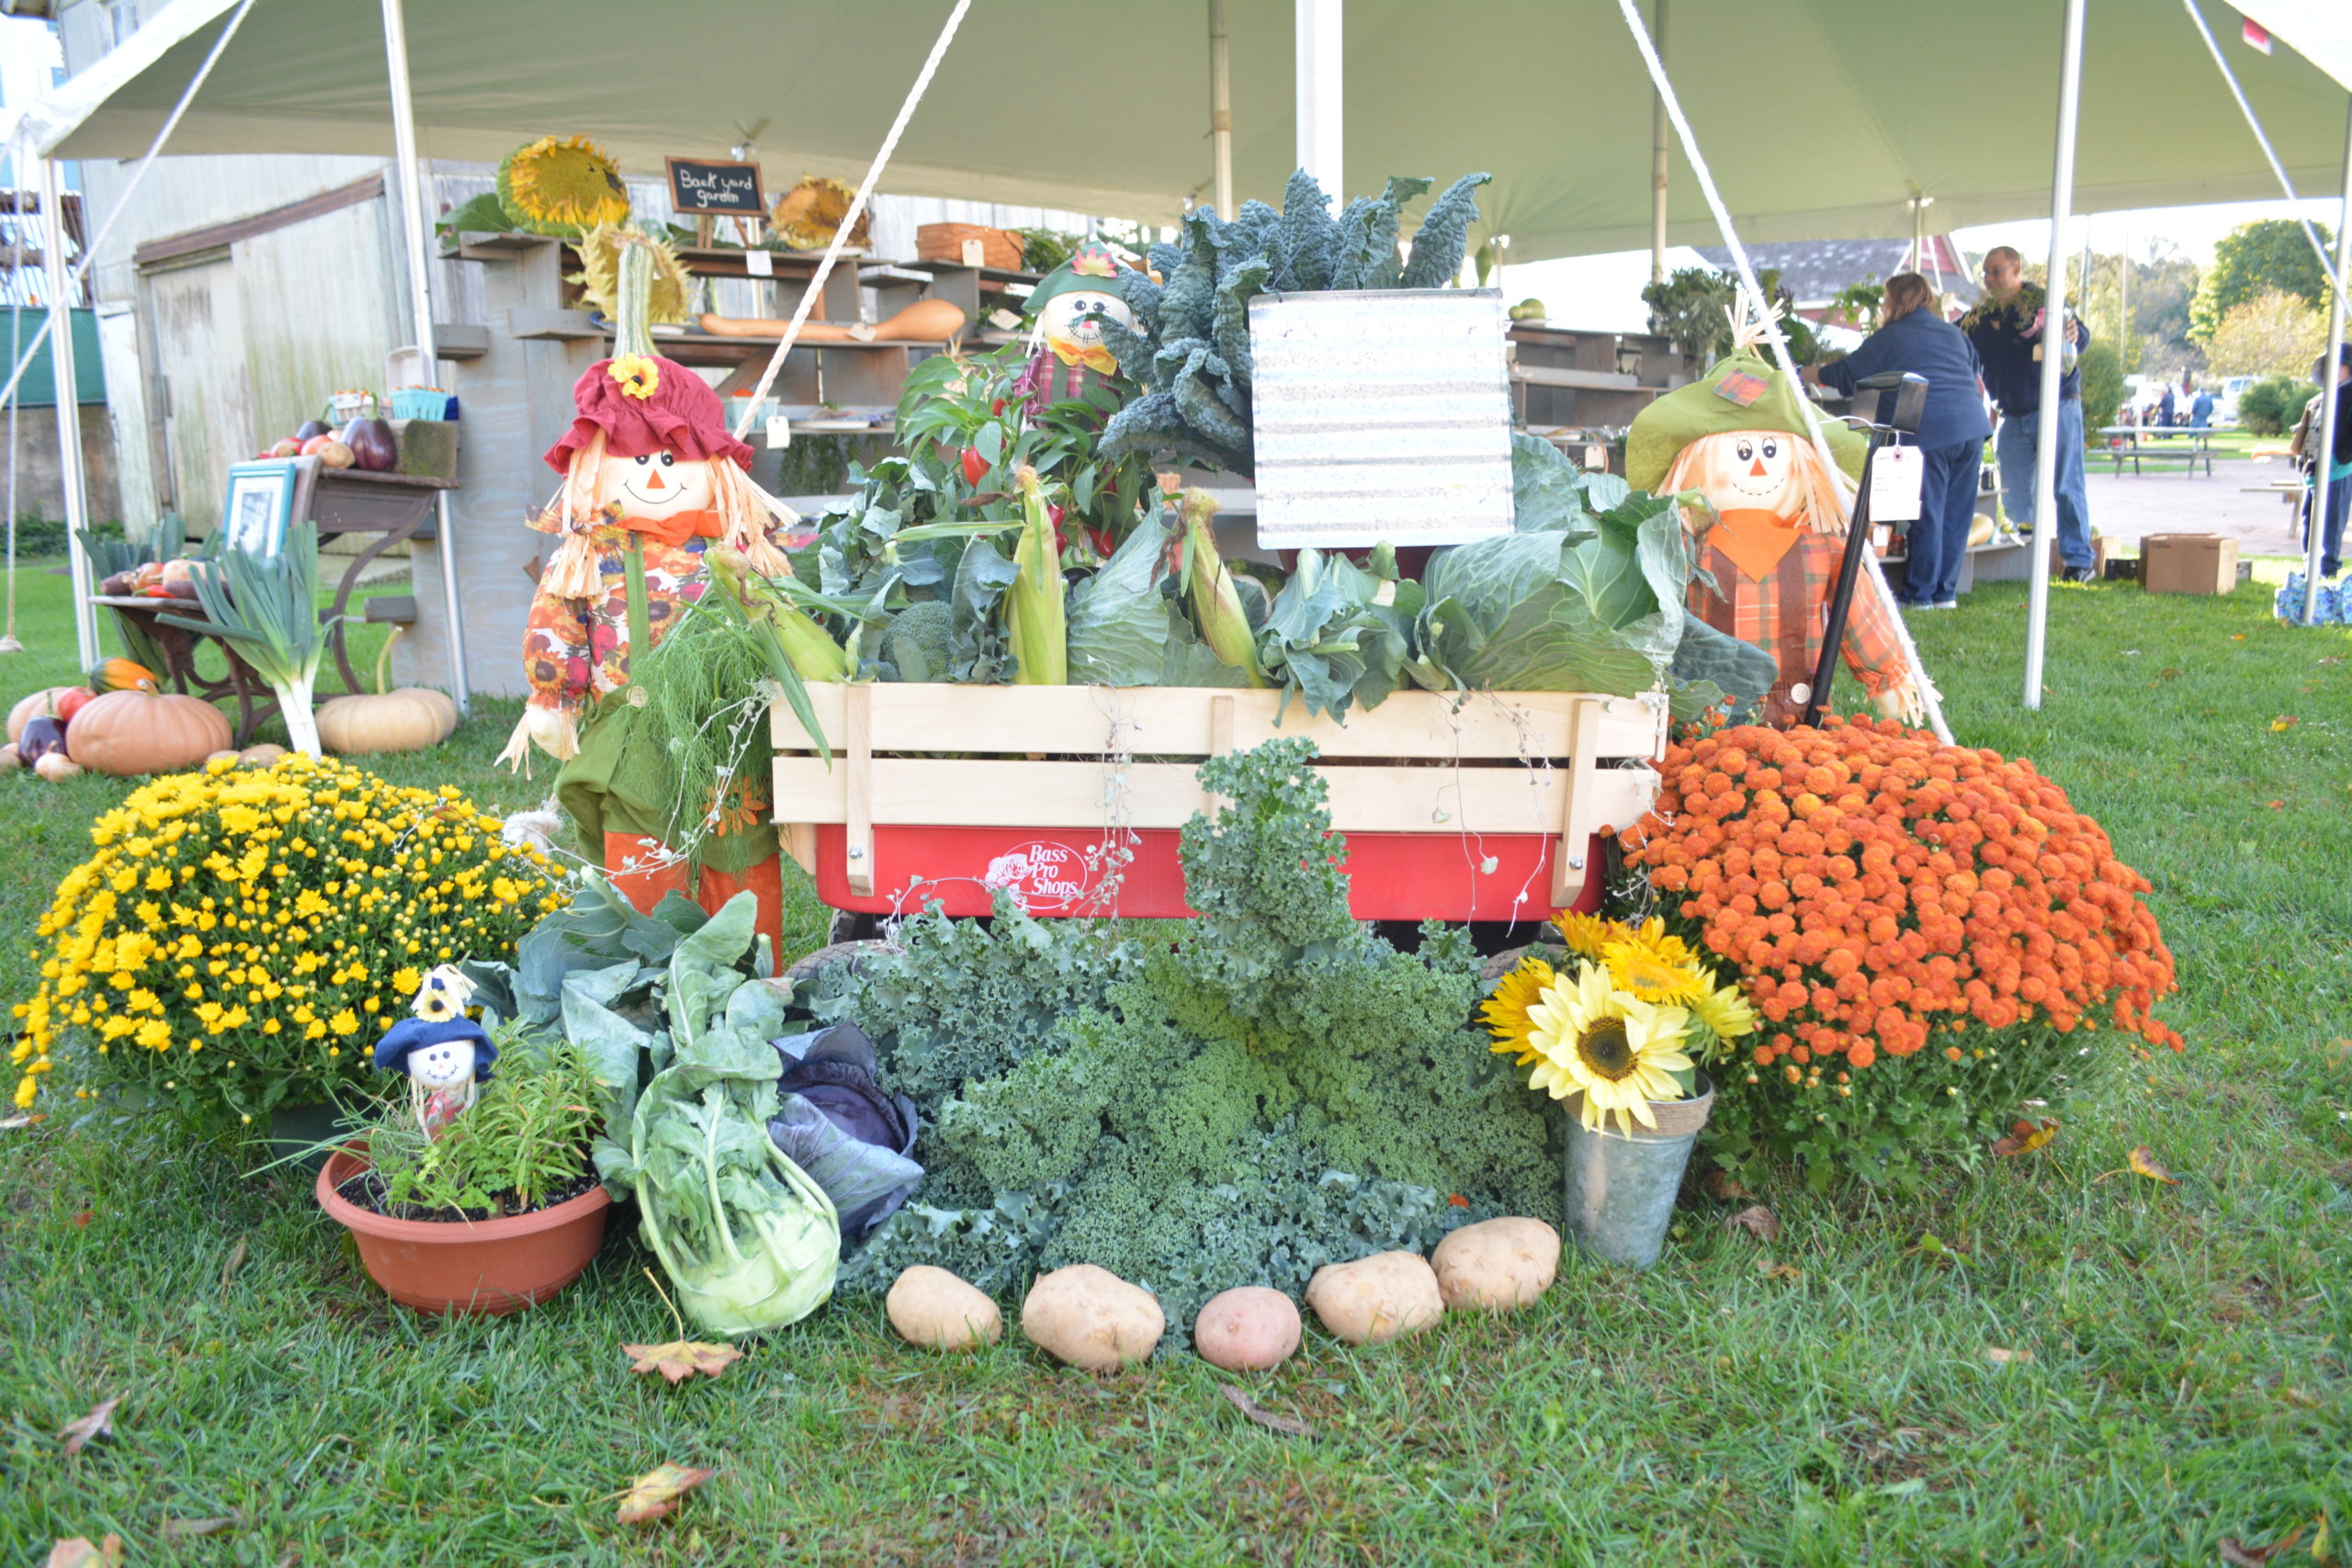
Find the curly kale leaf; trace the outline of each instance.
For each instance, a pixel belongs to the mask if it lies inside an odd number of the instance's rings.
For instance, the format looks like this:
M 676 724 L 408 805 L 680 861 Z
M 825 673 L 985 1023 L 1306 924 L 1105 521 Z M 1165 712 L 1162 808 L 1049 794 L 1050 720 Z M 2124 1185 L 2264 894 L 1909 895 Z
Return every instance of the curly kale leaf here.
M 1464 176 L 1442 193 L 1430 208 L 1413 239 L 1399 287 L 1409 288 L 1443 288 L 1459 274 L 1465 252 L 1469 227 L 1479 216 L 1474 192 L 1492 178 L 1482 173 Z

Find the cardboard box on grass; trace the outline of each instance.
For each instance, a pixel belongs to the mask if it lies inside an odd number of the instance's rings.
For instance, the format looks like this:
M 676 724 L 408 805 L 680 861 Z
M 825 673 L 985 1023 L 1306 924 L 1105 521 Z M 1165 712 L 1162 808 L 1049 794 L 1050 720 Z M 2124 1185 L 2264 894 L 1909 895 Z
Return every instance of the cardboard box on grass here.
M 2160 534 L 2146 536 L 2142 542 L 2142 581 L 2148 593 L 2226 594 L 2241 581 L 2238 558 L 2238 540 L 2233 536 L 2204 534 Z

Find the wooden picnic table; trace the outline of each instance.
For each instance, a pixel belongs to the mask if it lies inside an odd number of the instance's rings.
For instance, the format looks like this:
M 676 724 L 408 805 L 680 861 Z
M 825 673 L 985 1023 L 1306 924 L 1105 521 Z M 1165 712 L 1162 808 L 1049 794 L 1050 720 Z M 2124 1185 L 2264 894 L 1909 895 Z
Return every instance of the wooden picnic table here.
M 2211 440 L 2215 434 L 2236 427 L 2168 425 L 2165 426 L 2115 425 L 2102 428 L 2097 433 L 2107 440 L 2108 454 L 2114 460 L 2114 473 L 2120 476 L 2125 460 L 2131 461 L 2135 476 L 2139 474 L 2141 457 L 2187 457 L 2186 472 L 2193 477 L 2200 461 L 2208 477 L 2211 476 L 2212 453 Z M 2171 444 L 2174 437 L 2189 437 L 2186 446 Z

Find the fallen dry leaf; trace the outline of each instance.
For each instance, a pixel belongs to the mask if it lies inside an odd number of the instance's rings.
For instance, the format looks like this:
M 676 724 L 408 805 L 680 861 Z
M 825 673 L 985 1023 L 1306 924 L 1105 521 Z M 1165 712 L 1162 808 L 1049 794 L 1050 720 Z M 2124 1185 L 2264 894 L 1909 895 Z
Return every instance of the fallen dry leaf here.
M 1802 1270 L 1784 1263 L 1778 1263 L 1767 1258 L 1757 1260 L 1757 1269 L 1768 1278 L 1793 1282 L 1804 1279 Z
M 2285 731 L 2299 723 L 2297 716 L 2282 715 L 2271 720 L 2270 728 L 2274 733 Z
M 73 1217 L 73 1224 L 78 1229 L 86 1229 L 94 1216 L 94 1211 L 86 1208 L 76 1213 Z
M 2018 1349 L 1997 1347 L 1987 1347 L 1984 1352 L 1986 1359 L 1997 1365 L 2031 1361 L 2035 1359 L 2033 1353 L 2027 1349 Z
M 2134 1173 L 2165 1184 L 2179 1185 L 2178 1179 L 2154 1156 L 2152 1151 L 2145 1145 L 2139 1145 L 2131 1150 L 2128 1158 L 2129 1167 Z
M 1992 1146 L 1993 1155 L 2007 1157 L 2032 1152 L 2047 1145 L 2059 1130 L 2060 1122 L 2054 1120 L 2044 1120 L 2038 1123 L 2020 1119 L 2014 1125 L 2011 1134 L 1995 1142 Z
M 236 1516 L 205 1518 L 175 1518 L 164 1520 L 160 1533 L 166 1541 L 208 1537 L 235 1527 L 240 1522 Z
M 32 1125 L 37 1118 L 27 1112 L 17 1111 L 0 1119 L 0 1130 L 17 1130 Z
M 1724 1224 L 1728 1230 L 1744 1230 L 1758 1240 L 1766 1243 L 1776 1242 L 1781 1235 L 1781 1224 L 1770 1208 L 1761 1204 L 1753 1204 L 1726 1218 Z
M 616 1518 L 623 1524 L 647 1523 L 671 1513 L 683 1495 L 701 1485 L 717 1473 L 716 1469 L 685 1467 L 666 1461 L 634 1480 L 622 1497 Z
M 105 1400 L 84 1416 L 67 1424 L 57 1435 L 64 1441 L 64 1452 L 69 1455 L 78 1454 L 95 1438 L 112 1435 L 111 1417 L 121 1396 L 118 1395 Z
M 223 1295 L 227 1292 L 231 1281 L 248 1258 L 248 1243 L 241 1238 L 232 1248 L 224 1262 L 220 1278 Z
M 744 1358 L 744 1352 L 733 1347 L 680 1339 L 657 1346 L 624 1344 L 623 1350 L 635 1359 L 631 1371 L 639 1373 L 659 1372 L 674 1385 L 699 1372 L 713 1379 L 721 1375 L 732 1363 Z
M 1273 1431 L 1293 1437 L 1312 1438 L 1311 1428 L 1301 1420 L 1269 1411 L 1261 1406 L 1243 1389 L 1228 1384 L 1219 1384 L 1221 1392 L 1250 1421 Z
M 2262 1568 L 2275 1558 L 2293 1549 L 2301 1540 L 2303 1531 L 2301 1526 L 2283 1540 L 2264 1547 L 2249 1546 L 2233 1537 L 2225 1537 L 2218 1543 L 2221 1560 L 2233 1568 Z
M 101 1544 L 94 1545 L 85 1538 L 63 1538 L 56 1540 L 46 1561 L 46 1568 L 120 1568 L 124 1561 L 123 1543 L 119 1536 L 111 1533 L 105 1536 Z
M 2266 803 L 2268 808 L 2274 810 L 2279 810 L 2284 808 L 2286 803 L 2281 799 L 2271 799 Z
M 1710 1171 L 1702 1179 L 1702 1188 L 1709 1197 L 1724 1201 L 1752 1197 L 1756 1195 L 1728 1172 L 1718 1169 Z

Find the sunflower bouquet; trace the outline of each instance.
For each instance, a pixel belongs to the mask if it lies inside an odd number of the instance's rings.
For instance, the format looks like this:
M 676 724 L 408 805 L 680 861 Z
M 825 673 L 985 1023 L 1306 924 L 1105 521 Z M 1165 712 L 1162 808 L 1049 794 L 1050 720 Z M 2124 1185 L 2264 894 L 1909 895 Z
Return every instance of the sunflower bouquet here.
M 251 1119 L 280 1103 L 318 1102 L 366 1077 L 367 1047 L 387 1021 L 402 1014 L 425 969 L 464 958 L 506 958 L 535 920 L 565 901 L 538 851 L 506 845 L 497 818 L 480 812 L 455 790 L 399 787 L 340 761 L 295 755 L 265 771 L 223 762 L 149 782 L 92 824 L 93 857 L 64 876 L 38 928 L 38 988 L 17 1007 L 15 1105 L 31 1109 L 62 1057 L 77 1100 L 110 1087 L 139 1086 L 191 1120 Z
M 1719 985 L 1713 967 L 1656 918 L 1640 926 L 1565 911 L 1552 920 L 1566 949 L 1562 965 L 1532 951 L 1501 979 L 1479 1013 L 1494 1039 L 1492 1050 L 1531 1068 L 1530 1087 L 1562 1100 L 1577 1095 L 1583 1126 L 1600 1132 L 1612 1115 L 1627 1134 L 1635 1122 L 1656 1128 L 1652 1102 L 1682 1100 L 1693 1090 L 1698 1059 L 1719 1058 L 1731 1042 L 1754 1032 L 1758 1022 L 1736 985 Z

